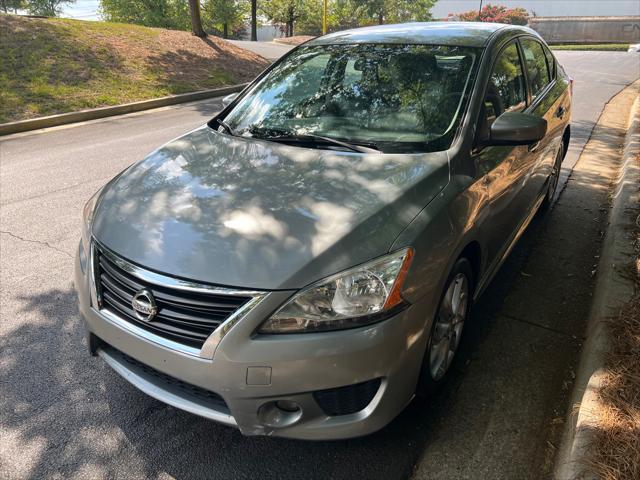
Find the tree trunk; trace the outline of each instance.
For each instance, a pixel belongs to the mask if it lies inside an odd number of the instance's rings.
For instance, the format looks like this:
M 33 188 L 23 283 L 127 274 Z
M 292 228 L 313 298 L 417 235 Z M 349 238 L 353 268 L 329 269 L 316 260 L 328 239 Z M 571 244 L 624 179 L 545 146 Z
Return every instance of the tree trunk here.
M 287 24 L 288 28 L 288 32 L 287 37 L 292 37 L 294 33 L 294 32 L 295 11 L 293 6 L 288 7 L 288 20 Z
M 223 37 L 224 39 L 228 39 L 228 23 L 224 23 L 223 26 Z
M 202 24 L 200 8 L 200 0 L 189 0 L 189 5 L 193 35 L 204 39 L 207 35 L 203 28 Z
M 257 0 L 251 0 L 251 41 L 257 41 Z

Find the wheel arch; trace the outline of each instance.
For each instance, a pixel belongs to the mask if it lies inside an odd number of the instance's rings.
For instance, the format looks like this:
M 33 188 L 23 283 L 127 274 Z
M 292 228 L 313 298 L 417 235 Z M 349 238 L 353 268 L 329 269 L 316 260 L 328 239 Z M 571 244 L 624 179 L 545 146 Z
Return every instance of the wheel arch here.
M 482 251 L 479 241 L 473 240 L 466 244 L 458 256 L 454 263 L 460 258 L 466 258 L 470 262 L 473 275 L 473 288 L 475 289 L 481 277 L 482 267 Z
M 571 135 L 571 125 L 569 124 L 568 123 L 563 133 L 562 139 L 563 147 L 563 160 L 567 153 L 570 141 Z

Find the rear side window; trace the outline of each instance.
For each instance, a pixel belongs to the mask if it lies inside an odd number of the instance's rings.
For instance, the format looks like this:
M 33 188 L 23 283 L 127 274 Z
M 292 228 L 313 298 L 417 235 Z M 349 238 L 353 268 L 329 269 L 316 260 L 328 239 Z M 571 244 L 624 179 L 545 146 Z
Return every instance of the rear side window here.
M 553 81 L 556 77 L 556 66 L 555 59 L 553 55 L 550 50 L 546 47 L 544 47 L 544 51 L 547 59 L 547 63 L 549 68 L 549 72 L 551 81 Z
M 533 39 L 523 39 L 521 43 L 530 84 L 532 97 L 536 98 L 545 87 L 550 83 L 550 79 L 546 56 L 541 44 Z

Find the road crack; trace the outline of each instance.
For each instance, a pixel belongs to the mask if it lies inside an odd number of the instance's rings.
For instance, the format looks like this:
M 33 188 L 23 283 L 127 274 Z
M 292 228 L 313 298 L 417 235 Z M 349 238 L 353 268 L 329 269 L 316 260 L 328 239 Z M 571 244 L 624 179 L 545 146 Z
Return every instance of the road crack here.
M 511 320 L 523 323 L 549 331 L 566 337 L 569 337 L 575 340 L 584 341 L 586 338 L 582 335 L 578 336 L 571 333 L 547 326 L 528 320 L 522 319 L 512 315 L 506 314 L 502 314 L 502 316 L 510 320 Z
M 32 243 L 44 246 L 65 255 L 70 258 L 73 258 L 73 256 L 67 252 L 56 247 L 52 245 L 47 242 L 36 240 L 28 239 L 20 236 L 8 231 L 0 230 L 0 234 L 5 234 L 10 236 L 18 240 L 29 243 Z

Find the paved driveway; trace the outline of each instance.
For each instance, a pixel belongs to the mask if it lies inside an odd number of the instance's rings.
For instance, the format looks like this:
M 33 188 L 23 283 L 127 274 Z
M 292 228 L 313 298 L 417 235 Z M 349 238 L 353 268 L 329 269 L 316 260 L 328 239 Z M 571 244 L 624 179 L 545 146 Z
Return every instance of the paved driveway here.
M 574 216 L 577 199 L 589 193 L 568 187 L 553 214 L 567 222 L 563 229 L 551 229 L 544 218 L 533 224 L 477 307 L 456 375 L 441 394 L 427 402 L 415 402 L 389 427 L 370 437 L 348 441 L 310 443 L 267 438 L 244 438 L 236 431 L 171 408 L 140 393 L 98 361 L 86 355 L 72 287 L 72 256 L 78 244 L 82 205 L 109 178 L 162 143 L 203 123 L 221 106 L 218 99 L 0 139 L 0 439 L 0 478 L 345 478 L 396 479 L 414 474 L 422 478 L 538 478 L 548 467 L 566 405 L 565 397 L 580 344 L 589 291 L 563 292 L 559 278 L 580 262 L 579 280 L 588 285 L 590 258 L 598 249 L 593 226 Z M 557 54 L 576 80 L 574 126 L 575 140 L 565 163 L 565 175 L 569 171 L 607 99 L 639 76 L 637 55 L 569 52 Z M 558 267 L 527 278 L 528 259 L 545 256 L 545 249 L 555 252 Z M 564 319 L 550 326 L 549 317 Z M 543 300 L 531 303 L 532 293 Z
M 257 42 L 237 40 L 228 40 L 232 43 L 242 48 L 249 50 L 270 60 L 275 60 L 279 58 L 294 47 L 273 42 Z

